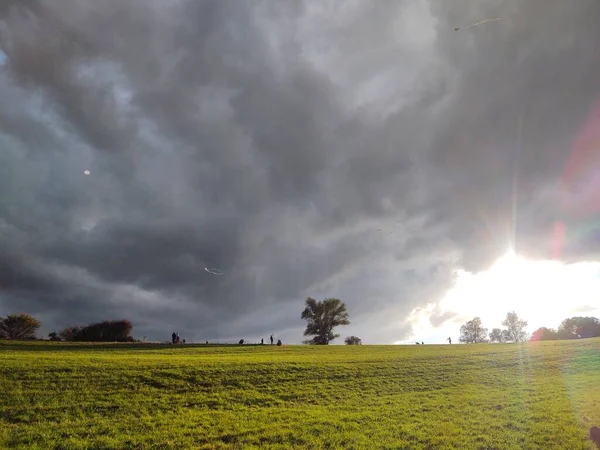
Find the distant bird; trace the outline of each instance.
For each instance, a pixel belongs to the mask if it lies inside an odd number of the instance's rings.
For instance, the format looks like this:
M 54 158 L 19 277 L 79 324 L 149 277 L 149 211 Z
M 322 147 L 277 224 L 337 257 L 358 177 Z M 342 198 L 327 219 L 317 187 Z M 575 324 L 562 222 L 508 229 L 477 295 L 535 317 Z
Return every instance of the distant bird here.
M 503 18 L 498 17 L 497 18 L 493 18 L 482 20 L 473 24 L 463 27 L 458 27 L 453 30 L 458 31 L 460 31 L 459 30 L 477 26 L 481 24 L 493 21 L 501 20 Z
M 84 170 L 84 174 L 87 176 L 89 176 L 91 172 L 88 170 Z
M 222 276 L 223 274 L 224 273 L 219 270 L 214 268 L 210 269 L 209 268 L 205 268 L 205 271 L 213 275 L 215 275 Z

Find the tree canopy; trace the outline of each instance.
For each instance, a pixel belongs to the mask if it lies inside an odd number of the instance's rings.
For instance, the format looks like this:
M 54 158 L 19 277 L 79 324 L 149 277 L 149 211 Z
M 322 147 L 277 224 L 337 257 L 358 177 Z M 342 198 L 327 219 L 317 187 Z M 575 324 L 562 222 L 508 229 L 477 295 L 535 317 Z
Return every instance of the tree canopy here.
M 91 324 L 83 327 L 77 326 L 65 328 L 59 334 L 60 338 L 65 341 L 92 342 L 130 342 L 134 340 L 130 335 L 133 326 L 129 320 L 115 320 L 113 321 L 105 321 Z
M 41 322 L 27 314 L 20 314 L 18 315 L 9 315 L 4 318 L 0 317 L 0 338 L 5 339 L 19 340 L 20 339 L 34 339 L 36 330 L 41 326 Z
M 524 330 L 527 326 L 528 322 L 519 318 L 516 312 L 512 311 L 512 312 L 507 313 L 506 319 L 502 323 L 506 328 L 506 341 L 511 342 L 522 342 L 528 339 L 527 332 Z
M 310 344 L 325 345 L 339 336 L 339 334 L 334 334 L 333 330 L 337 326 L 350 324 L 348 313 L 345 305 L 339 298 L 327 298 L 321 301 L 318 301 L 311 297 L 306 298 L 306 306 L 301 315 L 302 319 L 307 321 L 307 325 L 303 335 L 308 336 L 314 336 L 311 340 L 305 342 Z
M 481 320 L 479 317 L 475 317 L 475 318 L 463 325 L 460 330 L 460 334 L 459 341 L 463 343 L 480 343 L 487 342 L 488 333 L 487 328 L 482 327 Z
M 508 337 L 507 330 L 502 330 L 498 328 L 493 328 L 489 335 L 489 341 L 493 343 L 501 343 L 506 342 L 508 341 Z
M 556 330 L 545 327 L 541 327 L 532 333 L 530 340 L 533 341 L 556 340 L 558 339 L 558 334 Z
M 359 338 L 355 336 L 347 336 L 344 341 L 346 345 L 362 345 L 362 340 Z
M 593 317 L 572 317 L 564 320 L 560 325 L 558 329 L 558 334 L 560 339 L 572 339 L 596 337 L 600 336 L 600 319 Z

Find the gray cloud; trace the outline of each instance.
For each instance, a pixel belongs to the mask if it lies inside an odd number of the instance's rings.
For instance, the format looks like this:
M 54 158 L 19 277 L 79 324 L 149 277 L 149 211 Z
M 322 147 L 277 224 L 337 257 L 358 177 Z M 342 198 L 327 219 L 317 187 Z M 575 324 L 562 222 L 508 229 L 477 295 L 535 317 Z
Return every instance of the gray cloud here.
M 174 328 L 196 340 L 251 338 L 277 332 L 287 341 L 300 342 L 302 326 L 299 316 L 305 296 L 338 296 L 348 303 L 353 323 L 347 330 L 369 343 L 402 340 L 410 326 L 398 325 L 412 308 L 438 299 L 452 282 L 454 268 L 482 269 L 513 242 L 528 255 L 548 257 L 555 220 L 572 221 L 559 183 L 572 145 L 600 92 L 599 31 L 594 18 L 600 6 L 592 2 L 529 1 L 445 2 L 337 2 L 307 1 L 299 3 L 255 2 L 245 4 L 213 1 L 57 2 L 29 0 L 0 5 L 0 47 L 8 59 L 0 69 L 0 234 L 1 238 L 0 314 L 22 309 L 41 316 L 49 329 L 83 321 L 126 316 L 136 323 L 136 335 L 163 340 Z M 590 257 L 589 247 L 580 242 L 564 250 L 568 258 Z M 456 32 L 453 28 L 498 15 L 503 20 Z M 203 271 L 205 266 L 221 268 L 226 275 L 216 278 Z M 376 231 L 388 227 L 393 235 Z

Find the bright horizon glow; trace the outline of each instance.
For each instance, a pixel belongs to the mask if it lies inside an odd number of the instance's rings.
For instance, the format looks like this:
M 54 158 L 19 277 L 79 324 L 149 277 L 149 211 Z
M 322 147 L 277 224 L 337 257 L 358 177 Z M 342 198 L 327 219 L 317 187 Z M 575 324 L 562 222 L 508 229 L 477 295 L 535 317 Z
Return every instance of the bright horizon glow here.
M 456 283 L 437 304 L 432 303 L 423 308 L 418 308 L 412 311 L 407 320 L 412 326 L 413 332 L 410 339 L 396 343 L 411 343 L 416 340 L 442 343 L 450 335 L 454 343 L 458 341 L 460 325 L 477 316 L 481 317 L 483 325 L 489 331 L 496 327 L 502 328 L 501 323 L 509 312 L 515 310 L 519 316 L 528 321 L 527 331 L 530 333 L 543 326 L 556 329 L 561 321 L 571 316 L 600 316 L 600 262 L 585 262 L 569 264 L 551 260 L 528 260 L 509 250 L 506 254 L 497 260 L 488 270 L 476 273 L 461 270 L 457 271 Z M 448 316 L 447 320 L 437 326 L 433 325 L 431 320 L 444 314 Z

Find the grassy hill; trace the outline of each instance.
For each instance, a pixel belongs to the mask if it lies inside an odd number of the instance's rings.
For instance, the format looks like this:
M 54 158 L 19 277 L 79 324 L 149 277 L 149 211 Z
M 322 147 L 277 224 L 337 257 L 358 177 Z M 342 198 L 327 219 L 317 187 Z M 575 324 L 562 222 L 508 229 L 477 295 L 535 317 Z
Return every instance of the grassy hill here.
M 587 438 L 589 427 L 600 424 L 600 339 L 588 340 L 515 345 L 336 346 L 322 347 L 231 346 L 91 345 L 0 342 L 0 448 L 137 448 L 276 449 L 291 448 L 330 449 L 464 449 L 595 449 Z

